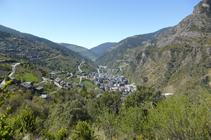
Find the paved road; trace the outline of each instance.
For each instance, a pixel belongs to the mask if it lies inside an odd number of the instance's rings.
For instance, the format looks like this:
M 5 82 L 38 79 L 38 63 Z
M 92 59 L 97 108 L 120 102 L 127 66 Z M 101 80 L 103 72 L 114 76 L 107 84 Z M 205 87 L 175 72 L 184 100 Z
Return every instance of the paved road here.
M 41 78 L 44 80 L 39 83 L 34 84 L 37 85 L 38 85 L 47 81 L 47 78 L 43 77 Z
M 97 68 L 98 73 L 100 73 L 100 70 Z
M 10 78 L 15 72 L 15 67 L 18 65 L 20 65 L 20 63 L 13 63 L 15 64 L 11 64 L 12 68 L 12 71 L 9 75 Z M 6 83 L 6 81 L 4 79 L 0 85 L 0 88 L 4 86 Z
M 162 94 L 161 95 L 167 96 L 175 94 L 173 93 L 164 93 Z
M 62 88 L 62 86 L 55 82 L 54 83 L 57 87 Z
M 83 63 L 84 62 L 80 63 L 80 66 L 79 64 L 78 68 L 81 73 L 82 71 L 80 68 L 80 67 Z
M 71 78 L 73 76 L 72 72 L 71 74 L 70 72 L 71 76 L 67 77 L 67 79 Z
M 79 70 L 82 74 L 82 69 L 81 71 L 80 66 L 85 62 L 80 63 L 80 65 L 78 67 Z M 79 83 L 80 85 L 83 77 L 84 79 L 84 76 L 80 76 L 80 80 Z
M 52 58 L 45 59 L 47 60 L 51 60 L 56 58 L 60 56 L 62 54 L 59 54 L 59 55 Z

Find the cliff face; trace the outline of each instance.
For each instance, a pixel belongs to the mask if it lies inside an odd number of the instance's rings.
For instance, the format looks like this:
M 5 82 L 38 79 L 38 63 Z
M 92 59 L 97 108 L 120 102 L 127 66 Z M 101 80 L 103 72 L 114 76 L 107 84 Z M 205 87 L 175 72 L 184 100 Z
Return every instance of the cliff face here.
M 154 40 L 153 40 L 148 44 L 144 46 L 136 48 L 136 50 L 130 55 L 128 60 L 129 64 L 124 70 L 123 74 L 129 77 L 132 77 L 131 81 L 132 80 L 139 84 L 151 85 L 166 92 L 178 92 L 181 90 L 185 90 L 199 86 L 209 86 L 208 80 L 211 75 L 211 9 L 211 0 L 203 0 L 195 7 L 193 13 L 185 18 L 177 25 L 167 30 L 161 34 Z

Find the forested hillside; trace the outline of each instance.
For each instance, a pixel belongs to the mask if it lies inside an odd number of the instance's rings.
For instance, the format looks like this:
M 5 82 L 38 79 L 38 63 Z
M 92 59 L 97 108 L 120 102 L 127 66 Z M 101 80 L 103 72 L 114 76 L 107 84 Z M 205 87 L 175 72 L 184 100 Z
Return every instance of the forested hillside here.
M 99 56 L 96 62 L 101 65 L 106 65 L 110 67 L 115 67 L 115 62 L 121 61 L 122 60 L 128 57 L 128 55 L 133 51 L 132 49 L 137 47 L 142 46 L 146 44 L 150 41 L 156 38 L 163 32 L 169 28 L 165 28 L 156 32 L 147 34 L 132 36 L 134 37 L 129 37 L 121 41 L 114 46 L 105 51 L 104 53 Z
M 0 32 L 0 52 L 6 54 L 13 56 L 13 57 L 18 59 L 22 59 L 26 61 L 29 61 L 35 64 L 43 67 L 49 70 L 56 71 L 76 72 L 77 71 L 77 67 L 83 58 L 76 55 L 70 52 L 60 48 L 56 48 L 27 38 L 25 37 L 14 35 L 4 32 Z M 92 66 L 87 66 L 92 69 L 89 71 L 94 70 L 95 72 L 95 64 L 88 60 L 87 59 L 87 64 Z
M 7 27 L 0 25 L 0 31 L 9 33 L 15 35 L 22 36 L 32 40 L 35 41 L 46 44 L 47 45 L 51 46 L 55 48 L 62 49 L 66 50 L 74 54 L 74 55 L 78 55 L 78 54 L 71 50 L 57 43 L 55 43 L 51 41 L 44 38 L 41 38 L 27 33 L 23 33 Z

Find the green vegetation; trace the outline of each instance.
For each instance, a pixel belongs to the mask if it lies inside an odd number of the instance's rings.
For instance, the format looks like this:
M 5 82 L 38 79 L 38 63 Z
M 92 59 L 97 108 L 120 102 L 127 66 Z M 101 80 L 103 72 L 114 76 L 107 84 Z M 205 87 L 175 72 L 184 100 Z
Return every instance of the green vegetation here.
M 87 122 L 78 122 L 78 123 L 75 129 L 73 138 L 79 140 L 93 140 L 95 139 L 94 132 L 90 126 Z
M 4 113 L 1 117 L 0 137 L 7 139 L 42 139 L 63 140 L 72 138 L 81 140 L 102 139 L 107 139 L 111 140 L 116 139 L 171 139 L 209 139 L 211 134 L 209 130 L 210 130 L 211 121 L 209 120 L 210 112 L 209 108 L 211 104 L 211 97 L 208 91 L 195 91 L 191 90 L 183 94 L 175 94 L 174 96 L 166 98 L 162 96 L 160 91 L 157 91 L 151 87 L 137 86 L 137 91 L 127 96 L 125 100 L 121 100 L 121 94 L 118 92 L 105 92 L 103 96 L 99 98 L 92 98 L 99 94 L 94 91 L 96 90 L 78 89 L 74 88 L 69 91 L 63 91 L 61 90 L 51 96 L 50 100 L 47 100 L 18 91 L 14 91 L 14 93 L 1 94 L 0 102 L 0 111 Z M 10 88 L 11 81 L 1 89 L 0 93 L 7 88 Z M 88 94 L 90 98 L 86 98 Z
M 0 39 L 0 49 L 3 51 L 1 52 L 8 55 L 11 54 L 16 59 L 23 60 L 27 62 L 30 62 L 38 66 L 42 67 L 46 70 L 57 71 L 61 71 L 70 72 L 72 73 L 77 71 L 77 67 L 80 62 L 81 64 L 81 56 L 80 56 L 74 52 L 56 43 L 54 43 L 49 41 L 45 41 L 41 43 L 37 39 L 36 37 L 31 39 L 27 38 L 28 36 L 26 37 L 9 34 L 4 32 L 0 31 L 1 36 Z M 87 64 L 87 70 L 90 71 L 92 70 L 92 67 L 95 67 L 95 64 L 90 60 Z M 1 44 L 5 44 L 7 46 L 1 46 Z M 4 59 L 1 55 L 0 58 Z M 1 27 L 0 25 L 0 29 L 1 31 Z
M 95 89 L 93 88 L 97 87 L 95 83 L 92 81 L 84 79 L 82 79 L 82 83 L 88 88 L 90 88 Z
M 86 60 L 86 62 L 82 64 L 80 68 L 81 68 L 81 70 L 87 73 L 90 72 L 97 72 L 97 68 L 96 70 L 97 65 L 95 64 L 91 64 L 94 63 L 90 60 Z
M 17 80 L 24 81 L 22 82 L 30 81 L 36 83 L 38 82 L 38 78 L 36 77 L 32 74 L 28 73 L 25 73 L 17 76 Z
M 7 71 L 11 71 L 12 69 L 10 64 L 5 63 L 1 63 L 0 66 L 0 70 Z
M 41 68 L 32 64 L 32 63 L 27 62 L 23 61 L 22 60 L 20 65 L 16 66 L 16 70 L 14 75 L 12 76 L 15 77 L 22 82 L 32 82 L 36 83 L 40 81 L 42 81 L 42 77 L 45 76 L 47 76 L 47 72 Z
M 129 57 L 127 56 L 132 52 L 128 50 L 130 50 L 144 45 L 148 42 L 156 38 L 162 33 L 168 29 L 167 27 L 156 32 L 142 35 L 132 36 L 134 37 L 129 37 L 123 40 L 118 43 L 113 47 L 109 49 L 107 49 L 104 53 L 99 56 L 96 62 L 97 64 L 101 65 L 105 65 L 111 68 L 112 68 L 116 66 L 115 64 L 117 60 L 125 60 Z M 127 57 L 125 57 L 126 55 Z

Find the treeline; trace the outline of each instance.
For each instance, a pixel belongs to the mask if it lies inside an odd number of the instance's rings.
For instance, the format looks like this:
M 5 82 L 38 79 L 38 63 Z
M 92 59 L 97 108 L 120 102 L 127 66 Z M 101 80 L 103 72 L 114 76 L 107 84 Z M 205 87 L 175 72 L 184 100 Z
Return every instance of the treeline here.
M 210 109 L 211 105 L 211 97 L 208 91 L 205 92 L 201 91 L 196 94 L 190 92 L 185 94 L 175 95 L 167 98 L 161 95 L 161 92 L 149 87 L 141 86 L 137 86 L 137 91 L 127 96 L 126 100 L 121 99 L 121 93 L 117 92 L 105 92 L 103 96 L 98 98 L 93 98 L 98 94 L 97 91 L 84 88 L 79 90 L 76 86 L 70 91 L 61 90 L 56 93 L 52 94 L 49 100 L 42 99 L 38 96 L 34 96 L 28 92 L 17 91 L 13 93 L 5 93 L 7 86 L 11 83 L 9 83 L 0 90 L 1 95 L 0 106 L 1 104 L 0 127 L 0 139 L 50 139 L 54 140 L 73 139 L 77 140 L 106 139 L 112 140 L 115 139 L 126 140 L 135 139 L 139 140 L 144 139 L 210 139 L 211 134 L 210 130 L 211 122 L 211 113 Z

